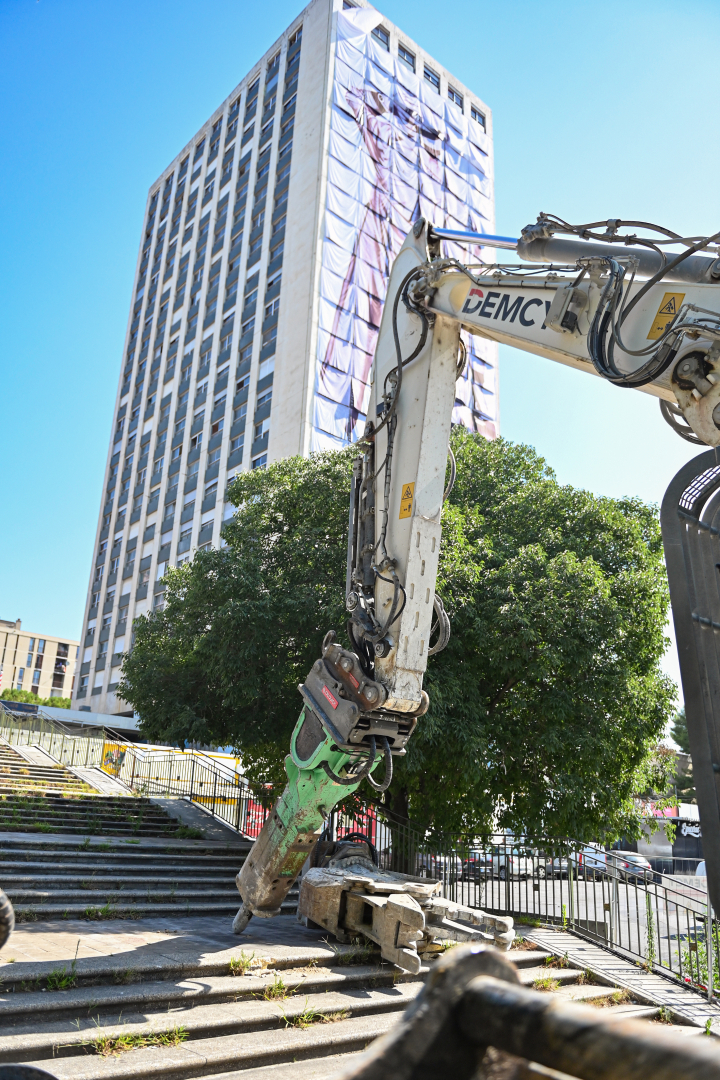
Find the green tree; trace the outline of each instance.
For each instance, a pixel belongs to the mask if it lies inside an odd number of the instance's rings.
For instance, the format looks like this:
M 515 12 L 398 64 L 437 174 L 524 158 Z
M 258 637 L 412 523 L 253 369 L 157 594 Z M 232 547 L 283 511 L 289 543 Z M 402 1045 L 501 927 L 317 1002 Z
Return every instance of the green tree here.
M 71 699 L 60 697 L 43 698 L 30 691 L 12 689 L 0 690 L 0 699 L 7 701 L 14 701 L 38 705 L 39 706 L 51 706 L 56 708 L 69 709 L 71 706 Z
M 684 706 L 677 711 L 672 719 L 670 730 L 670 735 L 683 753 L 690 754 L 690 749 L 685 708 Z
M 687 758 L 682 758 L 678 756 L 676 760 L 677 765 L 674 782 L 675 791 L 678 801 L 693 803 L 697 801 L 697 795 L 693 777 L 692 761 Z M 671 737 L 679 747 L 682 754 L 689 755 L 690 751 L 686 714 L 684 706 L 674 714 L 670 730 Z
M 636 792 L 668 790 L 668 756 L 655 751 L 669 716 L 672 687 L 659 669 L 668 599 L 657 513 L 639 501 L 603 499 L 562 485 L 533 449 L 499 440 L 491 443 L 457 428 L 451 436 L 458 466 L 457 482 L 443 513 L 443 538 L 438 585 L 454 626 L 449 648 L 430 661 L 426 680 L 431 704 L 397 769 L 388 797 L 391 807 L 438 831 L 475 835 L 497 824 L 522 831 L 589 838 L 637 833 Z M 344 628 L 344 564 L 352 450 L 281 461 L 266 470 L 243 473 L 230 495 L 238 510 L 224 532 L 227 548 L 197 554 L 193 562 L 168 574 L 165 611 L 141 618 L 118 692 L 140 712 L 143 731 L 153 740 L 233 744 L 265 779 L 276 775 L 302 702 L 296 688 L 316 659 L 326 630 Z

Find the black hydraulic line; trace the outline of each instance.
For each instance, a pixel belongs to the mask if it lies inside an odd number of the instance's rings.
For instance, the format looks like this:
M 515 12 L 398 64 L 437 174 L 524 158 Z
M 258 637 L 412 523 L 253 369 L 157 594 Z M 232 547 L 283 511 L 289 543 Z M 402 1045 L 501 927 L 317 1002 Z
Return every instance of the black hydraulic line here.
M 697 445 L 707 445 L 695 435 L 691 427 L 687 424 L 681 411 L 678 406 L 663 399 L 659 399 L 660 410 L 664 420 L 679 436 L 690 443 Z
M 327 761 L 322 761 L 321 766 L 330 779 L 336 783 L 345 786 L 349 786 L 357 784 L 368 776 L 376 757 L 376 742 L 374 736 L 370 736 L 370 748 L 369 755 L 365 764 L 359 773 L 353 775 L 348 778 L 342 778 L 333 772 Z
M 443 496 L 443 503 L 447 500 L 453 489 L 456 479 L 457 472 L 456 461 L 452 448 L 448 445 L 448 453 L 451 465 L 451 475 Z
M 371 786 L 377 791 L 381 793 L 388 789 L 393 777 L 393 767 L 392 754 L 389 739 L 384 736 L 379 736 L 383 745 L 385 761 L 385 775 L 382 783 L 377 783 L 369 773 L 366 778 Z

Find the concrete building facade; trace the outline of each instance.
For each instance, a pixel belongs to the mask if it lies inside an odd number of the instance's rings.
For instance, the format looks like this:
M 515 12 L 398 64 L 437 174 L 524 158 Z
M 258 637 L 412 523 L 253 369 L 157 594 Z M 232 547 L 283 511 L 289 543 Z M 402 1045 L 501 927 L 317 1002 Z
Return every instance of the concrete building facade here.
M 42 698 L 71 697 L 74 688 L 76 663 L 79 651 L 79 642 L 50 635 L 31 632 L 22 630 L 22 623 L 19 619 L 14 621 L 0 620 L 0 698 L 9 690 L 23 690 L 33 693 Z
M 363 431 L 373 355 L 390 265 L 413 221 L 421 215 L 439 226 L 494 232 L 492 125 L 489 107 L 374 8 L 341 0 L 313 0 L 245 77 L 149 189 L 116 401 L 83 630 L 81 665 L 73 706 L 103 713 L 127 713 L 127 706 L 115 696 L 123 653 L 131 646 L 132 619 L 162 605 L 165 569 L 190 559 L 197 549 L 220 545 L 222 524 L 232 511 L 224 496 L 239 471 L 263 466 L 275 459 L 345 445 Z M 472 340 L 452 419 L 491 438 L 498 432 L 497 346 Z M 447 245 L 447 253 L 478 260 L 484 252 Z

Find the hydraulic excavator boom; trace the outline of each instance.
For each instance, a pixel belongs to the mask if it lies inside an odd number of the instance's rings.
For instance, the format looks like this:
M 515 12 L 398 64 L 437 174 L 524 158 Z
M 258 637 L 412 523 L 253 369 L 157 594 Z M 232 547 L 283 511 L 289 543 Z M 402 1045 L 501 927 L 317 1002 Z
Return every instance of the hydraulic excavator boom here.
M 327 633 L 321 655 L 299 689 L 304 702 L 286 761 L 288 782 L 236 880 L 243 901 L 233 927 L 239 934 L 252 916 L 274 916 L 320 835 L 332 807 L 365 780 L 382 792 L 391 781 L 393 757 L 401 754 L 429 703 L 422 681 L 429 656 L 446 646 L 450 623 L 435 588 L 441 539 L 441 521 L 455 384 L 465 364 L 461 330 L 505 343 L 658 397 L 664 417 L 684 438 L 713 447 L 720 445 L 720 261 L 716 236 L 686 238 L 644 223 L 613 220 L 574 227 L 544 214 L 516 240 L 436 229 L 420 218 L 408 235 L 393 265 L 374 361 L 371 400 L 365 433 L 357 445 L 350 502 L 346 591 L 348 649 Z M 523 264 L 466 264 L 441 254 L 442 240 L 517 250 Z M 700 810 L 720 835 L 720 790 L 713 774 Z M 698 721 L 693 757 L 718 761 L 706 747 L 714 719 Z M 720 906 L 720 845 L 716 861 L 708 855 L 711 892 L 716 906 Z M 620 231 L 625 227 L 656 232 L 651 238 Z M 376 778 L 382 760 L 383 782 Z

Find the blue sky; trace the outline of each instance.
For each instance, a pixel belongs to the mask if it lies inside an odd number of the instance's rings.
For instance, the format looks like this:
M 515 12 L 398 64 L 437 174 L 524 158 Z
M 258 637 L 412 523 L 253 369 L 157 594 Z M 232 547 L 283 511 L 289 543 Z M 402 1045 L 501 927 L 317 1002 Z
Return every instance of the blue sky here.
M 221 0 L 61 0 L 0 0 L 1 200 L 0 423 L 0 618 L 21 618 L 28 629 L 75 638 L 80 632 L 121 354 L 146 194 L 149 185 L 303 6 L 279 0 L 270 6 Z M 542 209 L 575 221 L 620 217 L 648 219 L 689 234 L 712 232 L 720 226 L 717 96 L 712 63 L 720 50 L 720 7 L 706 0 L 675 3 L 606 0 L 602 5 L 518 0 L 506 4 L 460 0 L 450 6 L 419 0 L 389 0 L 378 7 L 484 99 L 494 111 L 497 230 L 513 236 Z M 613 496 L 634 495 L 657 502 L 675 471 L 695 452 L 663 425 L 655 400 L 510 349 L 501 350 L 501 433 L 536 446 L 565 482 Z

